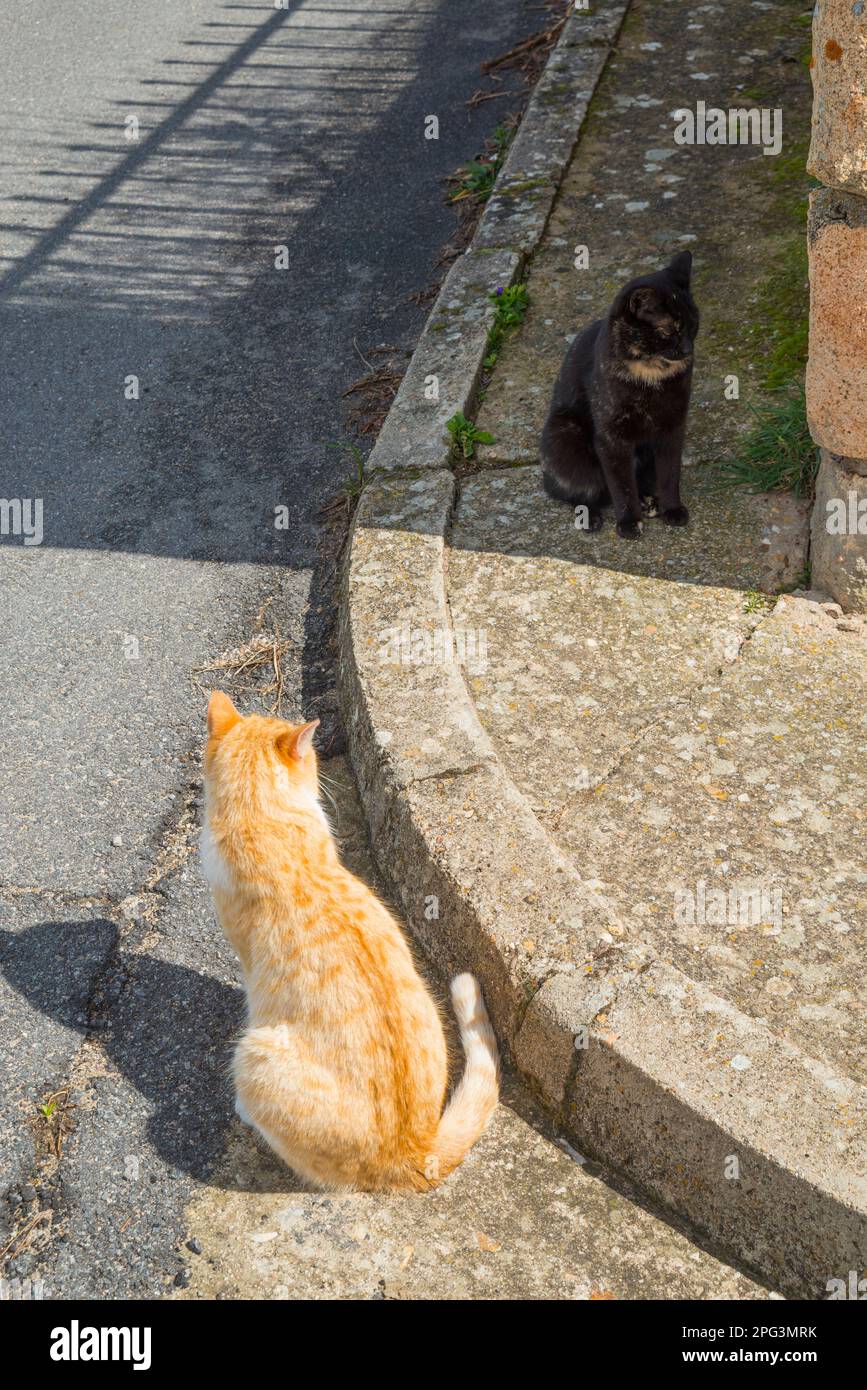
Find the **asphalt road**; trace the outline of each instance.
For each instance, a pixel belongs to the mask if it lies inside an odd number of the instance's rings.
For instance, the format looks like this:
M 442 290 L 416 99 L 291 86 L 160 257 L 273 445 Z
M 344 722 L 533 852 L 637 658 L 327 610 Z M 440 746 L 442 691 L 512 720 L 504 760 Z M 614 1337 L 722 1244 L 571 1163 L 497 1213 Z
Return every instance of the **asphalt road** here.
M 153 0 L 149 5 L 83 0 L 73 7 L 28 6 L 0 18 L 3 147 L 0 164 L 1 497 L 42 500 L 42 544 L 25 546 L 23 534 L 0 535 L 2 778 L 0 809 L 0 1241 L 11 1276 L 42 1276 L 46 1298 L 154 1296 L 175 1276 L 186 1202 L 218 1164 L 230 1118 L 226 1044 L 241 1014 L 234 962 L 215 929 L 194 855 L 204 698 L 190 673 L 275 625 L 287 640 L 285 712 L 322 717 L 328 743 L 338 748 L 327 613 L 316 599 L 316 512 L 347 472 L 344 389 L 365 370 L 357 353 L 384 341 L 411 350 L 425 313 L 407 297 L 425 286 L 454 225 L 438 180 L 475 152 L 509 102 L 488 102 L 469 115 L 464 102 L 480 85 L 479 64 L 540 25 L 525 0 L 429 0 L 408 6 L 395 0 L 287 0 L 287 8 L 209 0 Z M 425 116 L 439 117 L 440 140 L 424 139 Z M 288 247 L 288 269 L 275 268 L 275 247 Z M 288 507 L 289 527 L 274 528 L 277 506 Z M 37 1112 L 55 1094 L 51 1124 Z M 71 1130 L 60 1145 L 59 1112 Z

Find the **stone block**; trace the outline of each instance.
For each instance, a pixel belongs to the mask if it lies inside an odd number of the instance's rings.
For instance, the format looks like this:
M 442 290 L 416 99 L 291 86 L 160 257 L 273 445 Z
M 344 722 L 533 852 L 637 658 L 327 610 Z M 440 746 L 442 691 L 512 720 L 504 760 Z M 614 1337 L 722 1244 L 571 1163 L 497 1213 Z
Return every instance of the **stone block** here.
M 812 582 L 815 588 L 829 592 L 845 611 L 867 612 L 867 476 L 849 469 L 846 461 L 823 451 L 817 481 L 812 523 Z
M 811 292 L 809 356 L 806 378 L 807 411 L 811 432 L 817 443 L 830 452 L 858 460 L 867 459 L 867 245 L 867 200 L 825 189 L 811 195 L 808 228 L 810 283 Z
M 834 188 L 867 196 L 867 3 L 860 0 L 819 0 L 814 12 L 812 73 L 814 92 L 811 144 L 807 168 L 819 179 Z

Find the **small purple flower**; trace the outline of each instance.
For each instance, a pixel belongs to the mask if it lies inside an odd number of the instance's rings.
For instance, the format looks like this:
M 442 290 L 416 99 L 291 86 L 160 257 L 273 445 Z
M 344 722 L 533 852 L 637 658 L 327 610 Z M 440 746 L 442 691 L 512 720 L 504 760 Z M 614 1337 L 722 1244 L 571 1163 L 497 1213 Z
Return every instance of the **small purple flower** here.
M 497 287 L 496 292 L 495 292 L 497 296 L 502 296 L 504 292 L 503 287 Z

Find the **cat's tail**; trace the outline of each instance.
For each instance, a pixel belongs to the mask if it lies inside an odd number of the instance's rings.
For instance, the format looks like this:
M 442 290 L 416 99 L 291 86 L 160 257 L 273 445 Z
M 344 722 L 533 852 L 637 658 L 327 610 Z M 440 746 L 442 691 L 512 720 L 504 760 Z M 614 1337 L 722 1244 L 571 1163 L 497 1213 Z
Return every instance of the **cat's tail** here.
M 462 1160 L 483 1132 L 499 1099 L 499 1062 L 497 1045 L 478 981 L 469 973 L 455 976 L 451 984 L 451 995 L 466 1059 L 464 1073 L 439 1122 L 430 1155 L 426 1156 L 426 1176 L 433 1185 L 447 1176 Z

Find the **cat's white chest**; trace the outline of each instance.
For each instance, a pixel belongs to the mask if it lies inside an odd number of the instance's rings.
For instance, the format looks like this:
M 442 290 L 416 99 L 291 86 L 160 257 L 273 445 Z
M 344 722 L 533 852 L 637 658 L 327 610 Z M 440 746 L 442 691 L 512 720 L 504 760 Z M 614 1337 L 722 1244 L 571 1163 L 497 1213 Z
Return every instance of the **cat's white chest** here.
M 229 870 L 223 857 L 215 842 L 209 827 L 205 826 L 202 830 L 200 838 L 200 857 L 204 876 L 212 892 L 218 891 L 229 892 L 232 886 Z

